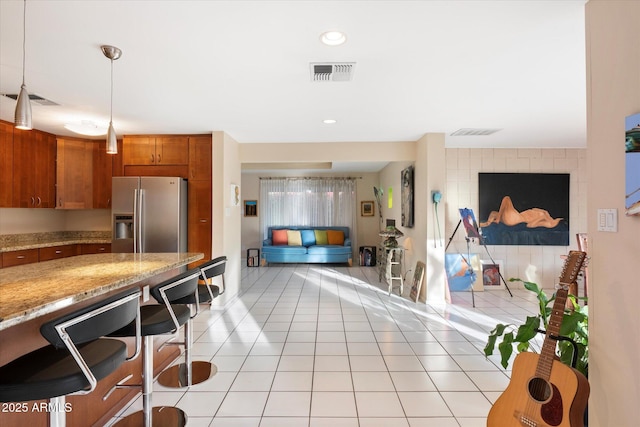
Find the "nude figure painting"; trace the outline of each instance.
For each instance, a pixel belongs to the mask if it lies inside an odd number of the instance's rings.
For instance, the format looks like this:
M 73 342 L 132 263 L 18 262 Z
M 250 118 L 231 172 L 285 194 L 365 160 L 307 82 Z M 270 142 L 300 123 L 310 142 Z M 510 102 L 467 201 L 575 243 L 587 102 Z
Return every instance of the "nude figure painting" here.
M 569 245 L 569 174 L 505 173 L 479 173 L 479 223 L 485 244 L 504 245 L 544 245 L 565 246 Z

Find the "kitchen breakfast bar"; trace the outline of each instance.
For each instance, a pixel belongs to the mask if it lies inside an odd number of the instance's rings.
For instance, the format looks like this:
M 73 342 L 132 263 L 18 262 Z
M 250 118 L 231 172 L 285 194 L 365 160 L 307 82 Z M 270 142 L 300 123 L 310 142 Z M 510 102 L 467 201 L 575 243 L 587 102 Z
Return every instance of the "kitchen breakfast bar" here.
M 184 271 L 186 265 L 203 258 L 203 253 L 109 253 L 105 254 L 84 255 L 0 269 L 0 367 L 26 353 L 48 344 L 39 331 L 41 325 L 49 320 L 100 300 L 126 289 L 139 288 L 147 295 L 145 288 L 168 279 Z M 99 382 L 97 387 L 90 395 L 68 396 L 67 425 L 77 426 L 103 425 L 138 393 L 139 389 L 118 389 L 109 394 L 115 385 L 130 376 L 125 382 L 129 384 L 140 383 L 141 362 L 139 358 L 125 363 L 116 371 Z M 47 426 L 47 413 L 38 409 L 47 407 L 39 402 L 27 402 L 26 406 L 4 404 L 0 410 L 0 426 L 27 425 L 31 427 Z M 178 346 L 167 346 L 154 355 L 154 376 L 181 354 Z M 134 339 L 124 339 L 132 348 Z M 164 340 L 156 340 L 155 345 L 159 348 Z

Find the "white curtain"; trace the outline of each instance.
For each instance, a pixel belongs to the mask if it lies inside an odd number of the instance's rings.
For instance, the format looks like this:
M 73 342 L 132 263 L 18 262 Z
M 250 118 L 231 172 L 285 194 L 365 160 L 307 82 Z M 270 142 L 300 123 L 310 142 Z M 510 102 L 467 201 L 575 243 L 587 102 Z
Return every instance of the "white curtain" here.
M 347 226 L 350 230 L 350 236 L 355 248 L 356 224 L 356 187 L 355 178 L 260 178 L 260 199 L 261 203 L 260 226 L 263 240 L 269 226 Z

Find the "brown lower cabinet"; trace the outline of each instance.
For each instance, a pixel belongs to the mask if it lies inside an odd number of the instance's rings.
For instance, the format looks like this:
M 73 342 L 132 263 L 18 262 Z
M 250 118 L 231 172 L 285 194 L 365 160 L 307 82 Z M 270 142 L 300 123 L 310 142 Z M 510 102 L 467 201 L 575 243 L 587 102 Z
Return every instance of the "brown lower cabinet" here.
M 2 264 L 3 268 L 38 262 L 39 258 L 39 254 L 38 249 L 25 249 L 27 250 L 22 250 L 6 252 L 2 253 Z
M 5 252 L 0 255 L 0 268 L 4 268 L 21 265 L 40 262 L 57 259 L 79 255 L 106 253 L 111 253 L 111 244 L 73 244 L 69 245 L 63 245 L 39 248 Z
M 47 247 L 39 249 L 39 262 L 57 259 L 69 257 L 79 255 L 79 245 L 75 244 L 76 245 L 66 245 Z

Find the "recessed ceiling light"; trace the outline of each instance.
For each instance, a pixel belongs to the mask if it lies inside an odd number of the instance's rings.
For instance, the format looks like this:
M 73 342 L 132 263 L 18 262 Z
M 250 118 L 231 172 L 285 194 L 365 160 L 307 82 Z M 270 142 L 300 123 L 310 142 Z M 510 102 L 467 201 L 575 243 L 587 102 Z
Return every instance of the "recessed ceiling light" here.
M 69 123 L 64 125 L 65 128 L 75 133 L 88 136 L 96 136 L 105 135 L 107 132 L 107 126 L 99 126 L 95 123 L 91 121 L 87 120 L 83 120 L 78 123 Z
M 324 122 L 322 123 L 327 124 L 334 124 L 338 121 L 334 119 L 326 119 L 322 121 Z
M 346 35 L 342 32 L 333 30 L 331 31 L 327 31 L 321 34 L 320 39 L 325 45 L 333 46 L 337 46 L 346 43 Z

